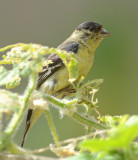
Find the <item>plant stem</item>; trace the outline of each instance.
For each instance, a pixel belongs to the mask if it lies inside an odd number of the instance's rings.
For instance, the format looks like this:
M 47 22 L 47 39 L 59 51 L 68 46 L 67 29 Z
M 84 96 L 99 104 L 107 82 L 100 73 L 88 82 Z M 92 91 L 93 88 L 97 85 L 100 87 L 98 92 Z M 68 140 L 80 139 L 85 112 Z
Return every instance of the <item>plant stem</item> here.
M 49 124 L 51 132 L 56 143 L 58 147 L 60 147 L 60 143 L 57 135 L 55 127 L 50 114 L 48 110 L 45 110 L 45 114 Z
M 91 128 L 92 127 L 99 129 L 107 129 L 106 127 L 98 123 L 92 121 L 81 116 L 77 113 L 76 112 L 72 114 L 71 117 L 72 117 L 76 120 L 82 124 L 86 125 Z M 62 109 L 66 108 L 70 109 L 73 105 L 69 107 L 69 104 L 73 104 L 71 102 L 65 103 L 64 103 L 60 100 L 55 98 L 55 97 L 50 96 L 46 94 L 43 94 L 42 96 L 45 100 L 58 107 Z M 76 100 L 75 99 L 75 102 L 73 101 L 75 104 Z
M 99 129 L 108 129 L 106 127 L 98 123 L 92 121 L 81 116 L 77 113 L 74 113 L 72 116 L 73 118 L 82 124 L 87 125 L 89 127 L 93 127 Z
M 49 102 L 54 105 L 59 107 L 59 108 L 63 109 L 68 107 L 68 105 L 60 100 L 50 95 L 46 94 L 43 94 L 41 95 L 43 99 L 44 99 L 48 102 Z
M 31 94 L 35 88 L 35 86 L 37 78 L 37 73 L 36 75 L 32 74 L 31 73 L 29 83 L 23 97 L 23 102 L 20 109 L 18 113 L 16 111 L 14 114 L 10 122 L 6 128 L 2 137 L 1 136 L 0 145 L 0 151 L 1 151 L 5 150 L 9 143 L 11 143 L 10 141 L 13 134 L 17 128 L 18 127 L 23 115 L 28 103 L 29 99 L 29 98 Z

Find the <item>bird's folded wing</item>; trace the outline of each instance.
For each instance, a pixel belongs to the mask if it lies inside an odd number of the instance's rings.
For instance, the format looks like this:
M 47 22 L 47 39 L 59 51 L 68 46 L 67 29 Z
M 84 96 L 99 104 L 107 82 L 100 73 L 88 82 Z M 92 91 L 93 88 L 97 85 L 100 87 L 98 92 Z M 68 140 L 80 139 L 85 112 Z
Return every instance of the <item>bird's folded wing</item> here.
M 49 55 L 47 59 L 47 60 L 51 60 L 52 63 L 48 64 L 48 66 L 44 66 L 43 69 L 43 71 L 41 72 L 39 72 L 38 79 L 36 87 L 36 89 L 39 89 L 40 87 L 46 80 L 47 79 L 55 72 L 63 66 L 64 66 L 64 64 L 61 58 L 57 55 L 52 53 L 52 54 Z M 68 52 L 70 52 L 77 53 L 79 46 L 80 45 L 76 42 L 70 42 L 68 43 L 64 43 L 59 46 L 58 49 L 64 50 Z

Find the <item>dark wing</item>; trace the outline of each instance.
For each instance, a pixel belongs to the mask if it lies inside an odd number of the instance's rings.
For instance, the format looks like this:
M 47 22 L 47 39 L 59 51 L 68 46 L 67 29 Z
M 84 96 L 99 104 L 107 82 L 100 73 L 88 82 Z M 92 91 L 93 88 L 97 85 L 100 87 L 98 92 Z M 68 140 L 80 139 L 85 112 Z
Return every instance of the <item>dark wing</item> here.
M 77 53 L 77 52 L 79 48 L 79 44 L 76 42 L 71 42 L 64 44 L 64 43 L 59 46 L 59 49 L 64 50 L 70 52 Z
M 47 59 L 47 60 L 51 60 L 53 62 L 50 64 L 47 65 L 49 66 L 45 66 L 44 65 L 43 70 L 42 72 L 39 72 L 38 79 L 36 87 L 36 89 L 39 89 L 42 84 L 44 83 L 47 78 L 48 78 L 55 72 L 64 65 L 63 61 L 62 60 L 58 55 L 54 54 L 50 54 Z M 71 42 L 67 43 L 64 43 L 59 46 L 58 49 L 65 50 L 65 51 L 77 53 L 79 46 L 80 45 L 76 42 Z
M 50 77 L 53 73 L 63 66 L 64 64 L 59 56 L 55 54 L 50 54 L 50 56 L 48 56 L 47 60 L 51 60 L 53 62 L 50 64 L 47 65 L 49 66 L 45 66 L 44 65 L 43 70 L 42 72 L 39 72 L 38 77 L 37 86 L 36 84 L 36 89 L 39 89 L 41 85 L 45 82 L 46 79 Z

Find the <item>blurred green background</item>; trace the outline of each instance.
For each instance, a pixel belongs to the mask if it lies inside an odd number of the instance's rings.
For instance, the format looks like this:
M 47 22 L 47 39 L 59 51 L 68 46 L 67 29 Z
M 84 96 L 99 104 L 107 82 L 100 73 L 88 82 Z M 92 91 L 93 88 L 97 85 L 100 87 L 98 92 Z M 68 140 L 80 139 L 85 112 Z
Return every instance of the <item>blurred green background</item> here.
M 67 0 L 60 0 L 56 1 L 50 0 L 23 0 L 25 1 L 17 0 L 5 0 L 0 2 L 0 47 L 20 42 L 29 43 L 37 43 L 50 46 L 51 47 L 56 47 L 68 37 L 80 23 L 87 21 L 96 21 L 103 25 L 105 29 L 112 33 L 112 37 L 104 39 L 100 46 L 96 51 L 94 64 L 86 79 L 89 80 L 100 78 L 104 78 L 104 82 L 100 90 L 96 95 L 99 101 L 99 110 L 102 115 L 108 114 L 112 115 L 131 114 L 138 114 L 138 71 L 138 52 L 137 54 L 138 46 L 138 0 L 118 0 L 114 1 L 108 0 Z M 46 146 L 50 143 L 54 143 L 46 121 L 44 115 L 43 115 L 32 129 L 28 135 L 25 145 L 26 148 L 37 148 Z M 60 120 L 59 114 L 56 109 L 52 108 L 54 112 L 53 118 L 55 122 L 58 133 L 61 140 L 81 135 L 85 133 L 83 127 L 71 119 L 66 117 Z M 15 141 L 19 144 L 23 134 L 24 125 L 24 121 L 16 134 Z M 22 93 L 25 88 L 26 80 L 24 80 L 21 86 L 14 91 Z

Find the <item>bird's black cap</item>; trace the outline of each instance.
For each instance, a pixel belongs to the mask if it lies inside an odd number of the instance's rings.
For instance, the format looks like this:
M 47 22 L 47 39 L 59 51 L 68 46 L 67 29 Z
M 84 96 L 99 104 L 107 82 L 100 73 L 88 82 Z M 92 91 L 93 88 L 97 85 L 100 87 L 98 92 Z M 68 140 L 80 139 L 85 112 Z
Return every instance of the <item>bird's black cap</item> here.
M 100 31 L 102 29 L 102 25 L 99 24 L 95 22 L 85 22 L 81 24 L 80 24 L 77 29 L 78 30 L 82 30 L 83 29 L 91 31 L 96 33 Z

